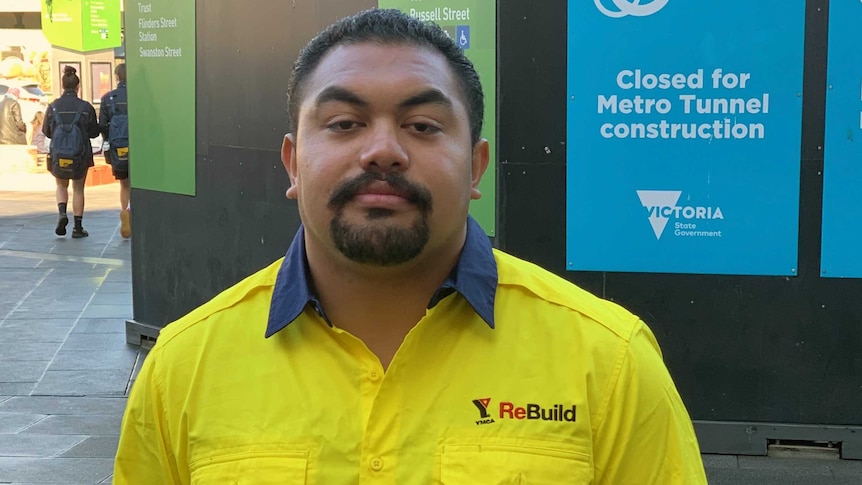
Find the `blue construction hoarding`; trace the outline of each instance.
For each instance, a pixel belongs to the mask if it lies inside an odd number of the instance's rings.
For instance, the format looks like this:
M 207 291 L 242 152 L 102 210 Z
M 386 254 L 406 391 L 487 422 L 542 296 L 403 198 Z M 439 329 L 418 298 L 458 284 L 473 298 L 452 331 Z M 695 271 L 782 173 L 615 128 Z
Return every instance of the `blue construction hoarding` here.
M 862 278 L 862 226 L 859 221 L 862 210 L 862 126 L 862 49 L 858 40 L 862 26 L 862 1 L 830 1 L 828 53 L 827 63 L 826 120 L 824 148 L 824 182 L 822 228 L 821 275 L 827 277 Z
M 568 270 L 757 275 L 796 275 L 797 267 L 804 20 L 805 0 L 734 0 L 699 2 L 680 0 L 568 0 L 567 137 L 567 266 Z

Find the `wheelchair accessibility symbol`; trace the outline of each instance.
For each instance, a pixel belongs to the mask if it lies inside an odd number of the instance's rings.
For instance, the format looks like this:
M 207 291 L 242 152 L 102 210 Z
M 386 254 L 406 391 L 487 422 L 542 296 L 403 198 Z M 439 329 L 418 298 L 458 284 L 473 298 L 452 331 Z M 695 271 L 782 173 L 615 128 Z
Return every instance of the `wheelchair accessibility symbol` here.
M 455 39 L 457 44 L 461 49 L 465 50 L 470 48 L 470 26 L 466 25 L 460 25 L 456 27 L 456 35 Z

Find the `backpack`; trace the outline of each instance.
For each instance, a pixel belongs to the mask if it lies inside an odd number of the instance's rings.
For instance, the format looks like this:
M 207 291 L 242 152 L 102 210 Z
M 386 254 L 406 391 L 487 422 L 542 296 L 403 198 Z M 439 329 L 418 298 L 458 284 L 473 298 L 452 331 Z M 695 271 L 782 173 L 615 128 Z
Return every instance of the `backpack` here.
M 77 179 L 85 175 L 87 169 L 84 157 L 85 152 L 84 135 L 79 125 L 79 121 L 86 103 L 81 102 L 71 123 L 63 124 L 59 110 L 55 108 L 53 113 L 54 125 L 50 146 L 51 171 L 58 179 Z
M 127 172 L 129 168 L 128 114 L 127 101 L 127 95 L 125 90 L 118 90 L 110 97 L 109 104 L 111 115 L 109 126 L 108 141 L 110 146 L 108 154 L 111 159 L 111 164 L 115 171 Z

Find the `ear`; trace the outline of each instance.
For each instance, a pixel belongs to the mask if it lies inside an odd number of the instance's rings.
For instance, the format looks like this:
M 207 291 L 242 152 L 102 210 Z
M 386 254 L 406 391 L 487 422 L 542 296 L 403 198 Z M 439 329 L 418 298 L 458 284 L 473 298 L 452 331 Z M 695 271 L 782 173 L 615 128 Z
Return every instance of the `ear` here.
M 281 153 L 282 161 L 290 180 L 291 185 L 286 193 L 287 198 L 296 200 L 297 196 L 298 174 L 297 170 L 295 137 L 293 134 L 287 133 L 284 138 Z
M 480 182 L 488 166 L 489 162 L 490 152 L 489 143 L 487 139 L 482 138 L 474 145 L 472 153 L 471 178 L 471 200 L 475 200 L 480 199 L 482 195 L 478 188 Z

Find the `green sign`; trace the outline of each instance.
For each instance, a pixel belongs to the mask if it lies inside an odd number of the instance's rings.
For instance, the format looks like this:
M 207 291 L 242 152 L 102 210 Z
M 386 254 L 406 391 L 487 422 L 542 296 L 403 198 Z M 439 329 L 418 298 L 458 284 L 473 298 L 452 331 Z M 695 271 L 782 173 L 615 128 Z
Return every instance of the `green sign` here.
M 496 2 L 487 0 L 379 0 L 379 8 L 396 8 L 415 18 L 436 23 L 442 27 L 458 44 L 473 63 L 481 78 L 485 99 L 485 110 L 483 136 L 490 141 L 490 164 L 480 186 L 483 197 L 472 203 L 470 212 L 490 236 L 495 235 L 496 178 Z
M 42 0 L 42 31 L 52 45 L 83 52 L 115 48 L 121 45 L 120 0 Z
M 150 0 L 145 2 L 129 2 L 125 11 L 126 21 L 126 43 L 131 161 L 130 170 L 132 186 L 136 188 L 195 196 L 195 65 L 195 0 Z

